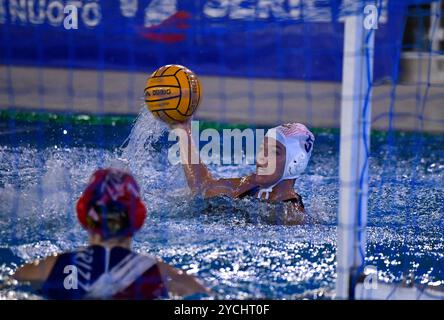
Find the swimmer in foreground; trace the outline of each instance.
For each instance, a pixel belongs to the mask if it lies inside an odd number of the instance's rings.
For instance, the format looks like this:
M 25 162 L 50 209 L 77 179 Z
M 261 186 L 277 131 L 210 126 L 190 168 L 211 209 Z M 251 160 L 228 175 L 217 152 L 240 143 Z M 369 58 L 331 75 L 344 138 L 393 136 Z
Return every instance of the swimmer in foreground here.
M 140 197 L 138 184 L 129 173 L 116 169 L 100 169 L 94 173 L 89 184 L 77 202 L 77 215 L 81 224 L 89 232 L 89 246 L 75 251 L 49 257 L 31 264 L 27 264 L 18 269 L 13 277 L 17 280 L 29 282 L 45 296 L 51 299 L 149 299 L 176 298 L 210 293 L 195 278 L 167 264 L 152 256 L 137 254 L 131 250 L 132 235 L 141 228 L 146 216 L 146 209 Z
M 311 156 L 315 137 L 302 123 L 289 123 L 273 128 L 268 131 L 257 155 L 256 172 L 250 175 L 238 178 L 217 179 L 212 176 L 206 165 L 201 162 L 193 164 L 191 159 L 199 159 L 198 153 L 191 134 L 191 120 L 188 121 L 171 125 L 179 137 L 186 137 L 187 139 L 179 139 L 179 144 L 181 159 L 188 184 L 194 195 L 201 195 L 206 198 L 223 195 L 235 198 L 241 198 L 249 196 L 272 202 L 282 202 L 286 205 L 283 214 L 283 222 L 290 225 L 306 223 L 306 215 L 301 196 L 294 189 L 296 178 L 304 172 Z

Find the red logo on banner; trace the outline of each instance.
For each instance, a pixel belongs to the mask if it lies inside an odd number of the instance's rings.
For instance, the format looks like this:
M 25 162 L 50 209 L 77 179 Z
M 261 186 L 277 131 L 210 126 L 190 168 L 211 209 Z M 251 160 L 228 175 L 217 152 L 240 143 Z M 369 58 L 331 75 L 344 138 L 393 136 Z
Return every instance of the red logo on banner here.
M 178 11 L 163 21 L 159 24 L 151 26 L 147 28 L 143 28 L 141 32 L 141 36 L 146 39 L 153 41 L 168 43 L 172 43 L 179 42 L 185 40 L 186 36 L 184 30 L 190 29 L 190 25 L 186 23 L 191 16 L 190 12 L 182 11 Z

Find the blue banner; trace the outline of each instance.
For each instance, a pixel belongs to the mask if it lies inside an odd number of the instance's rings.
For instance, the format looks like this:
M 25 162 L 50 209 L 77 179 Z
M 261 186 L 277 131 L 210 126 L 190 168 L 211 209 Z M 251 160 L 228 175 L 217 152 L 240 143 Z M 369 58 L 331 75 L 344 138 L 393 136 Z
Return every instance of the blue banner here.
M 344 16 L 356 10 L 364 10 L 361 1 L 331 0 L 258 0 L 254 1 L 230 0 L 144 0 L 96 1 L 82 0 L 72 1 L 50 0 L 0 0 L 0 25 L 1 31 L 0 64 L 78 68 L 141 71 L 149 73 L 162 65 L 174 63 L 186 65 L 198 74 L 206 75 L 337 81 L 341 79 L 344 24 Z M 375 78 L 391 77 L 401 49 L 405 15 L 405 2 L 386 1 L 379 1 L 375 51 Z

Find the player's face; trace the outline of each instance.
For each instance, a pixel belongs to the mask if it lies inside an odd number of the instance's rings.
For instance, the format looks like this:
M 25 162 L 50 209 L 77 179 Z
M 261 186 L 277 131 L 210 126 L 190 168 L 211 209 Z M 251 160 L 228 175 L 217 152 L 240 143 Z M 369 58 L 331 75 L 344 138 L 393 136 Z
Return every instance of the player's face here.
M 256 178 L 258 183 L 262 186 L 266 187 L 271 185 L 275 183 L 282 177 L 285 166 L 286 156 L 286 151 L 285 146 L 281 143 L 271 138 L 265 137 L 264 141 L 257 155 L 256 172 L 257 177 Z

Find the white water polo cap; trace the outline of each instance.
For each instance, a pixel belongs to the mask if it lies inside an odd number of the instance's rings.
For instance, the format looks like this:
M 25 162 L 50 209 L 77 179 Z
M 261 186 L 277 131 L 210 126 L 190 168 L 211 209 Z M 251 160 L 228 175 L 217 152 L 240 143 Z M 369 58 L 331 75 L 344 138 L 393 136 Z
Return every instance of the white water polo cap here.
M 305 171 L 311 156 L 315 139 L 314 136 L 305 125 L 298 123 L 287 123 L 274 128 L 270 129 L 265 136 L 266 137 L 274 139 L 284 145 L 286 149 L 286 161 L 284 171 L 282 177 L 273 185 L 265 189 L 260 189 L 258 196 L 260 199 L 265 192 L 267 200 L 269 195 L 273 187 L 283 180 L 293 179 L 298 177 Z

